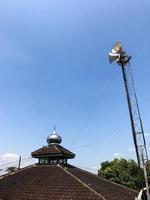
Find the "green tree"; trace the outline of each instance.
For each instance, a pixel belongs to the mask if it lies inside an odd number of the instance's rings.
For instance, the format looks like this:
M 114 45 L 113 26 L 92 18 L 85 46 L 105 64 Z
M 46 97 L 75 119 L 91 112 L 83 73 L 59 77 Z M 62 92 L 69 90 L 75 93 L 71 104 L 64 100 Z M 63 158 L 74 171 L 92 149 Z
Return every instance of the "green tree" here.
M 17 167 L 13 166 L 9 167 L 5 170 L 10 173 L 10 172 L 14 172 L 17 171 Z
M 140 169 L 134 160 L 127 160 L 122 158 L 120 159 L 115 159 L 112 161 L 106 161 L 101 163 L 101 167 L 98 171 L 98 175 L 101 177 L 109 180 L 123 185 L 134 189 L 140 189 L 143 187 L 144 183 L 143 171 Z

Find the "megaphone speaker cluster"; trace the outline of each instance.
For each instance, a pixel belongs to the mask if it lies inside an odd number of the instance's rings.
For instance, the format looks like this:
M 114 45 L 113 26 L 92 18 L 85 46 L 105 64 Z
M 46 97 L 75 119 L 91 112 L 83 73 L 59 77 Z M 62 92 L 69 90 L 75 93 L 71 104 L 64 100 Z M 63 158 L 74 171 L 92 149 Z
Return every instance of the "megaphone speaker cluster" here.
M 131 58 L 131 56 L 128 56 L 125 51 L 124 51 L 121 43 L 119 42 L 117 42 L 114 46 L 109 54 L 109 62 L 112 63 L 114 61 L 118 62 L 116 63 L 122 66 L 124 66 L 128 63 Z

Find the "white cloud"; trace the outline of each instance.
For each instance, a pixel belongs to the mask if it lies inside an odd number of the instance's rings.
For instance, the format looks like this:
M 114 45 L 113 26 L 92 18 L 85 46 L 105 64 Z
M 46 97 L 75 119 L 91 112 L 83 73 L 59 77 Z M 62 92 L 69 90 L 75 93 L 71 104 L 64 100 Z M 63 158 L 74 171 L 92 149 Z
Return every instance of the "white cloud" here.
M 17 166 L 17 165 L 19 161 L 19 155 L 12 153 L 7 153 L 0 155 L 0 166 L 1 172 L 0 170 L 0 175 L 7 173 L 6 172 L 7 167 L 11 166 L 9 165 Z
M 12 153 L 7 153 L 0 155 L 0 175 L 6 174 L 7 173 L 6 170 L 8 167 L 13 166 L 18 167 L 19 161 L 19 155 Z M 36 163 L 37 161 L 37 160 L 32 158 L 29 156 L 24 156 L 21 161 L 21 165 L 20 167 L 22 168 Z
M 2 161 L 4 161 L 7 160 L 5 161 L 9 160 L 13 160 L 19 158 L 19 155 L 12 153 L 6 153 L 0 156 L 0 157 Z
M 134 149 L 136 148 L 132 147 L 127 150 L 130 152 L 134 152 L 136 150 Z
M 12 153 L 6 153 L 2 155 L 0 155 L 0 163 L 5 163 L 13 161 L 17 161 L 19 159 L 19 155 Z
M 117 152 L 116 151 L 113 155 L 113 158 L 120 158 L 124 157 L 124 155 Z
M 17 165 L 18 165 L 19 161 L 19 158 L 20 156 L 16 154 L 12 153 L 7 153 L 0 155 L 0 165 L 5 165 L 6 167 L 7 163 L 10 165 L 12 161 L 12 164 Z M 23 156 L 21 159 L 21 167 L 23 167 L 29 165 L 30 165 L 37 162 L 37 160 L 33 158 L 32 158 L 29 156 Z
M 115 153 L 113 154 L 114 158 L 116 156 L 117 157 L 121 154 L 117 153 Z

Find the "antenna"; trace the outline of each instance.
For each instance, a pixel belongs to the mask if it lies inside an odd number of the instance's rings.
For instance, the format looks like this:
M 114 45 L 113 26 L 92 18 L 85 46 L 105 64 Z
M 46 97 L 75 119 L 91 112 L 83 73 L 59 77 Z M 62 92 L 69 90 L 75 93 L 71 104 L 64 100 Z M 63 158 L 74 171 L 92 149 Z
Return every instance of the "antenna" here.
M 148 163 L 148 156 L 147 152 L 146 143 L 141 117 L 137 98 L 135 90 L 134 83 L 130 66 L 130 62 L 131 56 L 128 56 L 125 51 L 124 51 L 121 43 L 117 42 L 114 46 L 109 54 L 109 60 L 111 64 L 115 60 L 119 66 L 120 64 L 122 72 L 125 88 L 128 106 L 131 124 L 132 132 L 133 139 L 137 158 L 138 164 L 144 171 L 145 182 L 147 190 L 147 196 L 148 200 L 150 200 L 149 189 L 147 178 L 146 164 Z

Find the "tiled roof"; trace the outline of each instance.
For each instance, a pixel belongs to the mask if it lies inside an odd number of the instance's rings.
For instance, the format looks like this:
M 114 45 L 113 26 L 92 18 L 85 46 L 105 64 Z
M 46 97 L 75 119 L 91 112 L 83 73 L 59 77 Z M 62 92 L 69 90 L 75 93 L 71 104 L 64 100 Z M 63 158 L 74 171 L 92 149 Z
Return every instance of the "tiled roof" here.
M 72 174 L 78 178 L 86 184 L 87 184 L 93 189 L 97 192 L 101 194 L 105 199 L 118 200 L 116 199 L 126 200 L 135 199 L 135 196 L 137 196 L 137 192 L 133 190 L 115 183 L 112 182 L 105 179 L 99 178 L 98 176 L 84 170 L 71 166 L 69 168 L 68 166 L 68 171 Z
M 87 172 L 75 167 L 68 165 L 49 165 L 45 166 L 35 165 L 11 174 L 0 178 L 0 199 L 6 200 L 106 200 L 104 199 L 111 200 L 134 200 L 137 195 L 137 192 L 97 177 L 97 176 Z
M 52 144 L 49 146 L 44 146 L 44 147 L 37 150 L 33 152 L 32 153 L 32 157 L 38 158 L 41 157 L 45 156 L 49 157 L 56 156 L 63 156 L 69 158 L 74 158 L 75 154 L 72 153 L 72 152 L 57 144 Z

